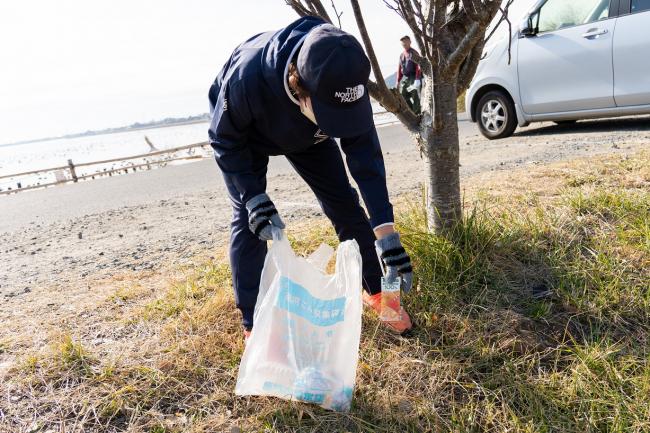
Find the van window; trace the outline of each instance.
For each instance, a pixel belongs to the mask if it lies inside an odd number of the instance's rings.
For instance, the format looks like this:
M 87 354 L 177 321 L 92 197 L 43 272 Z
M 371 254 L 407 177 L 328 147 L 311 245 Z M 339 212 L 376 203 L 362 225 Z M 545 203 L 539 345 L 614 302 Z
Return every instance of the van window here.
M 632 13 L 645 11 L 650 10 L 650 0 L 632 0 L 632 4 L 631 11 Z
M 595 22 L 609 17 L 610 0 L 550 0 L 541 7 L 536 18 L 538 25 L 538 29 L 540 33 L 554 31 L 565 28 Z

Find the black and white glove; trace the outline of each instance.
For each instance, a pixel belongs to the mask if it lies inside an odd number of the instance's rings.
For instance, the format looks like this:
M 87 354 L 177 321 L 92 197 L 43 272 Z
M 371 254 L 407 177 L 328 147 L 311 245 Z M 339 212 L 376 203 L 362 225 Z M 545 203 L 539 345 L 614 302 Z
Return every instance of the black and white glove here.
M 263 241 L 268 241 L 273 239 L 272 228 L 275 227 L 280 229 L 284 229 L 285 225 L 281 219 L 274 204 L 266 193 L 255 196 L 246 203 L 249 216 L 249 227 L 251 231 Z
M 402 276 L 403 284 L 402 288 L 406 294 L 412 289 L 413 271 L 410 258 L 403 247 L 398 233 L 393 233 L 383 238 L 375 241 L 375 245 L 378 253 L 386 268 L 386 278 L 389 283 L 394 281 L 398 276 Z

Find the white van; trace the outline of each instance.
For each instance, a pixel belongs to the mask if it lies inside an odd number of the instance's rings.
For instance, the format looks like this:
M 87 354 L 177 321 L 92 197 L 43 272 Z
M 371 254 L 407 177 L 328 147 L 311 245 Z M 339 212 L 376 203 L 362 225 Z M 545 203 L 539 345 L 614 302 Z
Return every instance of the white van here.
M 517 126 L 527 126 L 530 122 L 547 121 L 567 123 L 582 119 L 644 114 L 650 114 L 650 0 L 539 0 L 526 16 L 518 29 L 513 29 L 511 44 L 511 60 L 508 64 L 509 36 L 487 46 L 474 78 L 466 94 L 466 105 L 472 121 L 477 123 L 482 134 L 491 140 L 511 136 Z

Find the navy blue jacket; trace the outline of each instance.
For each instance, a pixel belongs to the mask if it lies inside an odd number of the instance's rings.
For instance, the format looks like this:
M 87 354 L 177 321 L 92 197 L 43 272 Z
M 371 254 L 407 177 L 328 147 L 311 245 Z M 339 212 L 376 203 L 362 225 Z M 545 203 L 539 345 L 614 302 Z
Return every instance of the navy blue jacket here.
M 298 103 L 290 93 L 286 79 L 289 63 L 296 54 L 303 40 L 311 29 L 325 22 L 312 16 L 299 19 L 280 31 L 258 34 L 236 48 L 211 87 L 209 94 L 211 118 L 209 135 L 218 165 L 236 187 L 243 203 L 255 196 L 265 192 L 263 186 L 252 170 L 252 161 L 259 155 L 284 155 L 302 151 L 332 138 L 327 137 L 308 119 L 301 113 Z M 393 211 L 388 196 L 384 163 L 375 127 L 359 137 L 341 137 L 341 145 L 350 172 L 357 183 L 370 214 L 372 227 L 393 221 Z

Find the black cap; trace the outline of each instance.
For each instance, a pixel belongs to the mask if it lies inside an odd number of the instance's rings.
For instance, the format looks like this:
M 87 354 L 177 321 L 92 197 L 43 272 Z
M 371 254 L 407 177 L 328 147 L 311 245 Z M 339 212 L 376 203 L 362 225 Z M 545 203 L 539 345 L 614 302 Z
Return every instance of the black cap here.
M 367 86 L 371 68 L 370 63 L 358 41 L 351 35 L 330 24 L 324 24 L 313 29 L 306 38 L 297 59 L 297 66 L 302 86 L 309 91 L 313 109 L 318 125 L 325 134 L 335 137 L 351 137 L 360 135 L 371 129 L 374 123 L 372 109 L 369 98 Z

